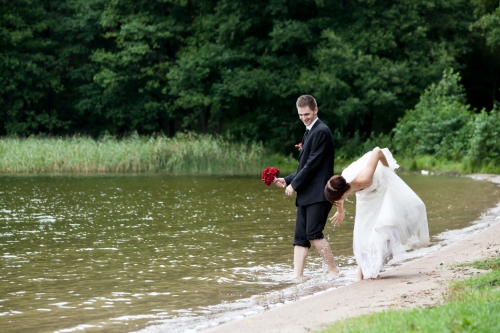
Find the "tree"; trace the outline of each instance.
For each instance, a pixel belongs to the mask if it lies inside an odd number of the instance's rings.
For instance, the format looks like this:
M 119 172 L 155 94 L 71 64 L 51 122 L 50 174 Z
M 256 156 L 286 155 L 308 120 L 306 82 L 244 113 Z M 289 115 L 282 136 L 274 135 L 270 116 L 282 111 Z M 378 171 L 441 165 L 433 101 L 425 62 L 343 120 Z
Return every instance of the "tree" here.
M 3 124 L 0 134 L 28 135 L 34 133 L 68 134 L 83 133 L 96 136 L 106 132 L 119 136 L 135 131 L 141 134 L 163 132 L 171 136 L 177 131 L 191 131 L 223 135 L 242 141 L 261 141 L 278 151 L 292 153 L 303 132 L 303 127 L 296 117 L 295 101 L 300 94 L 313 94 L 319 103 L 320 118 L 332 127 L 338 146 L 357 134 L 358 141 L 390 131 L 405 111 L 415 105 L 421 92 L 432 83 L 438 82 L 444 69 L 454 67 L 462 73 L 469 98 L 476 107 L 484 103 L 486 92 L 489 104 L 496 99 L 496 81 L 500 67 L 495 52 L 485 52 L 496 47 L 498 3 L 491 0 L 441 0 L 432 2 L 421 0 L 275 0 L 271 1 L 205 0 L 196 1 L 182 0 L 21 0 L 16 2 L 1 0 L 0 30 L 0 76 L 0 114 Z M 489 61 L 481 62 L 472 59 L 476 54 Z M 477 19 L 474 30 L 469 29 Z
M 414 109 L 408 111 L 395 127 L 393 140 L 395 149 L 398 153 L 409 157 L 425 155 L 431 155 L 460 161 L 467 151 L 470 130 L 467 126 L 471 120 L 473 114 L 466 103 L 464 88 L 459 84 L 460 75 L 450 70 L 446 70 L 443 74 L 442 80 L 437 84 L 432 84 L 424 91 Z
M 94 50 L 91 60 L 100 67 L 94 76 L 94 81 L 100 88 L 91 90 L 86 103 L 95 109 L 107 122 L 104 128 L 112 133 L 118 134 L 133 131 L 146 134 L 167 129 L 176 116 L 171 107 L 173 101 L 168 92 L 168 82 L 166 76 L 185 37 L 190 23 L 193 7 L 188 1 L 172 0 L 131 1 L 112 1 L 107 4 L 99 23 L 105 31 L 104 36 L 107 40 L 107 46 Z
M 81 133 L 95 135 L 106 130 L 108 124 L 102 116 L 101 90 L 94 82 L 94 78 L 100 67 L 92 61 L 91 57 L 95 50 L 106 46 L 107 42 L 103 37 L 104 31 L 100 24 L 101 17 L 106 1 L 100 0 L 60 0 L 58 1 L 51 1 L 52 5 L 51 11 L 53 18 L 52 31 L 52 38 L 56 44 L 55 52 L 58 56 L 58 62 L 61 84 L 65 88 L 56 95 L 55 103 L 58 108 L 58 118 L 66 124 L 66 129 L 58 129 L 57 134 L 68 134 Z
M 18 134 L 25 135 L 33 133 L 50 132 L 55 129 L 62 127 L 66 124 L 58 119 L 57 108 L 54 102 L 55 95 L 63 89 L 60 76 L 57 56 L 53 51 L 56 43 L 51 38 L 52 16 L 41 0 L 23 0 L 15 1 L 1 0 L 2 13 L 0 17 L 0 66 L 0 118 L 3 125 L 0 129 L 0 134 Z
M 497 102 L 499 98 L 498 90 L 500 86 L 500 49 L 494 42 L 494 26 L 489 24 L 494 23 L 495 11 L 499 5 L 497 0 L 474 0 L 471 2 L 475 5 L 474 12 L 476 20 L 471 26 L 470 32 L 468 33 L 469 45 L 469 50 L 464 56 L 457 59 L 462 66 L 461 72 L 463 79 L 462 81 L 466 89 L 469 103 L 477 110 L 487 109 L 491 110 Z M 489 34 L 493 31 L 493 35 Z
M 339 6 L 336 1 L 328 1 L 328 5 L 313 1 L 237 1 L 221 0 L 213 6 L 211 1 L 200 1 L 200 10 L 192 25 L 192 34 L 186 40 L 186 45 L 179 51 L 178 58 L 168 75 L 172 95 L 175 99 L 174 107 L 182 117 L 182 126 L 189 128 L 199 128 L 204 131 L 219 133 L 230 131 L 235 138 L 242 140 L 260 140 L 277 149 L 291 151 L 304 130 L 297 119 L 295 101 L 299 95 L 308 92 L 300 89 L 298 82 L 301 70 L 315 65 L 312 57 L 322 31 L 333 23 L 332 11 Z
M 449 67 L 461 68 L 456 59 L 467 52 L 467 38 L 469 25 L 473 22 L 472 5 L 464 0 L 430 2 L 426 1 L 400 0 L 396 1 L 350 1 L 350 12 L 335 20 L 335 24 L 322 33 L 323 40 L 314 56 L 318 67 L 303 72 L 302 81 L 306 89 L 313 92 L 329 112 L 327 119 L 329 123 L 334 124 L 340 137 L 351 137 L 357 130 L 366 137 L 372 133 L 389 133 L 400 117 L 415 104 L 421 92 L 430 84 L 438 81 L 443 71 Z

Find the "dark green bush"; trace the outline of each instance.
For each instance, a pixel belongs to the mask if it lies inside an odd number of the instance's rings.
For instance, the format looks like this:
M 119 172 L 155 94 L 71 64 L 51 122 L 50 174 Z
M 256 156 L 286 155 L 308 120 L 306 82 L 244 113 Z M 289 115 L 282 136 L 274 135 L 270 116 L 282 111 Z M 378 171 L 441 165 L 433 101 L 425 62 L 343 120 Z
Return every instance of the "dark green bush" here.
M 407 111 L 406 115 L 399 121 L 394 130 L 394 149 L 402 156 L 429 155 L 453 159 L 462 156 L 467 151 L 468 139 L 466 125 L 471 119 L 472 115 L 468 106 L 464 104 L 465 96 L 463 88 L 458 83 L 461 77 L 450 69 L 444 72 L 442 80 L 437 84 L 433 84 L 426 89 L 414 109 Z
M 487 165 L 500 167 L 500 113 L 497 108 L 489 113 L 483 111 L 475 116 L 470 125 L 471 135 L 469 149 L 467 154 L 467 158 L 470 162 L 474 169 L 476 169 Z

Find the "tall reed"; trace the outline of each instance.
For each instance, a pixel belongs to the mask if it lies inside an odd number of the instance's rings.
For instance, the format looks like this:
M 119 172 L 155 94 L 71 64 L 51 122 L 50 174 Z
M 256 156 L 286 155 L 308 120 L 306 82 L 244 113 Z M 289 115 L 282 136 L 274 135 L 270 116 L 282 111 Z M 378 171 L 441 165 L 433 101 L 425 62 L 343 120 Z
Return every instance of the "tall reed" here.
M 110 136 L 106 136 L 97 140 L 91 138 L 78 136 L 63 138 L 37 137 L 21 138 L 6 138 L 0 139 L 0 172 L 7 173 L 94 173 L 163 172 L 174 174 L 258 174 L 273 158 L 265 156 L 265 151 L 261 143 L 253 143 L 247 144 L 230 142 L 221 138 L 210 135 L 200 135 L 192 133 L 183 133 L 171 138 L 160 135 L 152 137 L 146 137 L 135 134 L 127 138 L 119 139 Z

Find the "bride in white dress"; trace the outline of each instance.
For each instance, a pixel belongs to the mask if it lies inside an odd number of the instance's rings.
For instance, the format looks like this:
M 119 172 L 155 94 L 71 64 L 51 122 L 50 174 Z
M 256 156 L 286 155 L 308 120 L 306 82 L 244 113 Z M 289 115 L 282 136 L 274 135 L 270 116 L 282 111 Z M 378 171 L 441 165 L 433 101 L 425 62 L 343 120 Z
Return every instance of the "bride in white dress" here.
M 359 268 L 355 280 L 368 279 L 380 279 L 379 275 L 382 268 L 388 261 L 406 251 L 427 245 L 429 241 L 428 225 L 425 205 L 415 192 L 393 171 L 399 167 L 388 148 L 381 149 L 377 147 L 372 151 L 367 153 L 344 170 L 341 175 L 335 175 L 330 179 L 325 187 L 325 198 L 337 206 L 337 211 L 330 221 L 338 226 L 345 218 L 343 203 L 349 194 L 356 193 L 356 210 L 353 241 L 354 254 Z

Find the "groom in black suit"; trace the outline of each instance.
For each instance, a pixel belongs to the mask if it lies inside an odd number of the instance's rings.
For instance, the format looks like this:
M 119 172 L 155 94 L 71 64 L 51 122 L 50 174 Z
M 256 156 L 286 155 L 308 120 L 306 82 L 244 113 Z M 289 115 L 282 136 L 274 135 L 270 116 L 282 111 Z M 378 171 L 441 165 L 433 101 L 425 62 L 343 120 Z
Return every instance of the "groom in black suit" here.
M 304 95 L 299 97 L 296 103 L 299 117 L 306 127 L 306 131 L 303 138 L 299 159 L 298 167 L 296 172 L 284 178 L 278 178 L 275 182 L 278 187 L 286 187 L 285 194 L 291 196 L 297 191 L 296 203 L 297 212 L 294 241 L 294 275 L 297 279 L 302 276 L 308 252 L 312 243 L 326 262 L 331 274 L 337 276 L 339 271 L 336 265 L 328 242 L 324 239 L 323 230 L 332 205 L 324 196 L 324 189 L 327 182 L 333 175 L 334 151 L 333 138 L 330 130 L 318 117 L 318 107 L 315 99 L 309 95 Z

